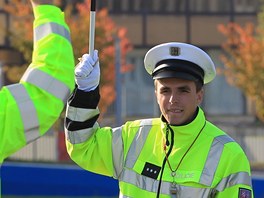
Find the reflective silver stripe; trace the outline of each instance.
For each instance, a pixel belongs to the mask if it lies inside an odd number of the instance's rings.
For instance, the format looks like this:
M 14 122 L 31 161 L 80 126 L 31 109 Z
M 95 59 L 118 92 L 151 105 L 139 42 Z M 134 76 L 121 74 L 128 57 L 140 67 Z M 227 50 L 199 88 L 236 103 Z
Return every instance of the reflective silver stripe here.
M 49 22 L 51 23 L 46 23 L 34 28 L 34 42 L 35 42 L 52 33 L 54 33 L 60 35 L 66 39 L 70 42 L 71 42 L 70 33 L 64 26 L 57 24 L 59 23 Z
M 142 175 L 138 174 L 132 170 L 126 168 L 122 173 L 121 177 L 121 181 L 131 184 L 143 190 L 145 190 L 151 192 L 157 192 L 159 181 L 149 177 Z M 162 186 L 161 193 L 164 194 L 169 194 L 169 190 L 170 184 L 169 182 L 162 182 Z
M 150 192 L 156 193 L 158 188 L 158 185 L 159 181 L 142 175 L 138 174 L 132 170 L 126 169 L 125 169 L 122 174 L 122 180 L 120 181 L 131 184 L 140 189 Z M 190 187 L 188 186 L 176 185 L 177 197 L 185 198 L 194 197 L 195 194 L 195 197 L 210 197 L 210 195 L 214 193 L 214 189 L 206 188 Z M 161 189 L 160 194 L 170 196 L 170 190 L 171 182 L 165 182 L 163 181 L 161 185 Z M 128 197 L 123 195 L 121 194 L 125 192 L 122 192 L 119 197 Z
M 122 127 L 112 128 L 112 153 L 113 159 L 114 173 L 113 177 L 117 179 L 118 179 L 123 169 L 124 163 L 124 151 L 122 135 Z
M 123 194 L 119 193 L 119 198 L 130 198 L 130 197 L 122 195 Z
M 15 99 L 19 109 L 22 120 L 24 127 L 24 131 L 25 135 L 26 143 L 30 143 L 31 142 L 39 137 L 40 137 L 39 128 L 39 122 L 36 110 L 34 105 L 27 92 L 25 88 L 22 84 L 14 84 L 7 86 L 7 87 L 14 98 Z
M 119 196 L 119 198 L 129 198 L 131 197 L 125 196 L 120 193 Z
M 218 166 L 221 156 L 222 152 L 224 148 L 224 144 L 231 142 L 234 142 L 234 140 L 230 137 L 226 135 L 220 135 L 222 136 L 215 137 L 211 146 L 203 171 L 199 182 L 207 186 L 211 186 L 212 183 L 214 178 L 214 175 Z
M 237 172 L 239 173 L 229 175 L 228 177 L 222 179 L 220 183 L 217 185 L 216 190 L 221 191 L 222 191 L 226 188 L 231 187 L 238 184 L 243 184 L 248 186 L 252 186 L 250 174 L 246 172 Z
M 75 144 L 82 143 L 84 142 L 92 136 L 99 127 L 99 124 L 96 122 L 92 128 L 85 129 L 74 131 L 70 131 L 66 129 L 66 126 L 65 128 L 65 132 L 66 138 L 71 144 Z
M 99 114 L 99 110 L 98 108 L 94 109 L 88 109 L 82 108 L 78 108 L 67 105 L 67 118 L 68 118 L 73 121 L 82 122 L 86 121 L 86 120 L 95 116 Z
M 134 165 L 144 145 L 148 135 L 152 126 L 152 119 L 144 119 L 146 120 L 141 120 L 139 129 L 138 130 L 137 134 L 136 134 L 130 147 L 126 158 L 125 166 L 129 168 L 133 168 Z
M 193 197 L 198 198 L 210 198 L 215 197 L 214 194 L 214 189 L 206 188 L 202 188 L 194 187 L 184 186 L 176 185 L 176 197 L 185 198 L 189 198 Z
M 40 70 L 36 69 L 29 68 L 25 73 L 22 78 L 21 81 L 29 82 L 29 83 L 33 84 L 38 87 L 46 91 L 63 101 L 64 103 L 65 104 L 68 97 L 70 93 L 70 90 L 65 84 L 44 72 Z
M 119 198 L 131 198 L 133 197 L 126 196 L 121 193 L 123 192 L 119 192 Z

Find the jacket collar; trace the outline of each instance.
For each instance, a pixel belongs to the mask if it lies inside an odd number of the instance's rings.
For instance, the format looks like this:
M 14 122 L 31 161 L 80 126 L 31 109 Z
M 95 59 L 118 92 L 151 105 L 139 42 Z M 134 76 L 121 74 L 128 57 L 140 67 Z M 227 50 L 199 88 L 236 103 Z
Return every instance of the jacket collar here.
M 178 126 L 170 125 L 169 125 L 173 130 L 176 138 L 179 135 L 196 136 L 202 128 L 204 125 L 206 120 L 205 117 L 203 110 L 199 107 L 198 106 L 198 111 L 196 117 L 190 123 L 183 125 Z M 166 132 L 166 130 L 168 123 L 166 122 L 164 122 L 164 118 L 161 118 L 162 122 L 162 127 L 164 132 Z

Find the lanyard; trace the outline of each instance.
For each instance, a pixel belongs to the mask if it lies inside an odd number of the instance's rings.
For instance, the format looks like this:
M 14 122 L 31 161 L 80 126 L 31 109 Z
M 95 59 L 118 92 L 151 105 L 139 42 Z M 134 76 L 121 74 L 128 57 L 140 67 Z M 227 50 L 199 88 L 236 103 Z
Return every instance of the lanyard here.
M 184 154 L 177 166 L 174 170 L 173 170 L 171 165 L 169 159 L 168 160 L 169 154 L 167 152 L 166 144 L 164 140 L 163 149 L 165 153 L 165 155 L 166 161 L 171 171 L 171 175 L 173 179 L 172 184 L 171 182 L 170 192 L 173 197 L 176 197 L 177 191 L 176 186 L 175 175 L 176 177 L 176 172 L 180 166 L 183 160 L 194 144 L 200 135 L 204 128 L 206 124 L 206 121 L 203 126 L 193 141 Z M 166 130 L 170 129 L 173 134 L 173 130 L 168 126 Z M 165 132 L 168 133 L 168 131 Z

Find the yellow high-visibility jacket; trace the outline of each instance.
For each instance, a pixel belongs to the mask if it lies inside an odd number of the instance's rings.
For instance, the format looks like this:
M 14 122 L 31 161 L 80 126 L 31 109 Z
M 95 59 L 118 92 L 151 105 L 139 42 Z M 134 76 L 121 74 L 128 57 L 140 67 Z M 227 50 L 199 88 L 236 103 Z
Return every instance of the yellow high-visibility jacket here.
M 106 127 L 100 128 L 96 120 L 99 113 L 97 106 L 99 99 L 98 89 L 86 93 L 76 89 L 69 99 L 67 106 L 65 131 L 66 129 L 67 147 L 68 153 L 73 161 L 86 170 L 118 179 L 120 190 L 120 197 L 134 197 L 139 198 L 144 197 L 153 198 L 157 197 L 164 198 L 171 197 L 188 198 L 192 197 L 199 198 L 213 197 L 220 198 L 235 198 L 239 197 L 252 198 L 253 196 L 249 161 L 240 146 L 231 137 L 208 121 L 207 121 L 201 108 L 197 108 L 197 115 L 191 123 L 181 126 L 173 126 L 169 125 L 160 118 L 138 120 L 125 123 L 123 126 L 115 128 Z
M 0 92 L 0 164 L 10 155 L 47 132 L 60 115 L 65 105 L 66 101 L 74 87 L 74 61 L 69 28 L 65 22 L 64 17 L 64 13 L 57 7 L 50 5 L 41 5 L 34 8 L 34 43 L 33 58 L 32 62 L 26 71 L 19 83 L 3 87 Z

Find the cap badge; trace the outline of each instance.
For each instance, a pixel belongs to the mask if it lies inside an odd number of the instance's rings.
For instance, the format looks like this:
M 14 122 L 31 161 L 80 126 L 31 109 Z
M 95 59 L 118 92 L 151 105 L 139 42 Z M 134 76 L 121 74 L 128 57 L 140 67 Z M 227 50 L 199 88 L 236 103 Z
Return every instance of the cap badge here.
M 180 48 L 178 47 L 170 47 L 170 55 L 173 56 L 179 56 L 180 54 Z

